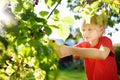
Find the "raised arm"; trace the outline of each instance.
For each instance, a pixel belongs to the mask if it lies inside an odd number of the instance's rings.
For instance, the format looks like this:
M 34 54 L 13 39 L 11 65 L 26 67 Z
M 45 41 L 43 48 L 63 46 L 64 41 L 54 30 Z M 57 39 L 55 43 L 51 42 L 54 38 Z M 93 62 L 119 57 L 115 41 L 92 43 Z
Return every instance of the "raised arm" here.
M 68 46 L 62 46 L 60 49 L 60 56 L 63 57 L 71 55 L 81 55 L 79 56 L 89 58 L 102 60 L 106 59 L 110 52 L 110 49 L 106 47 L 102 46 L 101 45 L 100 49 L 92 48 L 80 48 Z

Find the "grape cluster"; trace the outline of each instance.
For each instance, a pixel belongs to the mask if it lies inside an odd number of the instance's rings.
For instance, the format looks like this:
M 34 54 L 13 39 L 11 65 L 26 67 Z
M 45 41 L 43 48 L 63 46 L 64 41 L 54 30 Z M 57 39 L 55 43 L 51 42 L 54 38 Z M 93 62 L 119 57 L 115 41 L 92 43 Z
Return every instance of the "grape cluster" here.
M 33 39 L 38 39 L 38 37 L 44 37 L 45 35 L 45 31 L 41 29 L 37 30 L 39 31 L 32 30 L 34 29 L 29 29 L 30 31 L 30 35 L 31 35 Z M 38 35 L 40 36 L 37 36 Z
M 34 0 L 34 2 L 33 6 L 38 5 L 39 0 Z

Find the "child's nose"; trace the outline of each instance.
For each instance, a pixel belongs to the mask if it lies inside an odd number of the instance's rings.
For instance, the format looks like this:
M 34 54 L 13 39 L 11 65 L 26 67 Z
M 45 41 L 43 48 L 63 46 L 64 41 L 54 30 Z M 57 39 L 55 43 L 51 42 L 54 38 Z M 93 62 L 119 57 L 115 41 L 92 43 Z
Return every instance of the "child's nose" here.
M 85 31 L 84 34 L 86 36 L 90 35 L 89 34 L 88 31 Z

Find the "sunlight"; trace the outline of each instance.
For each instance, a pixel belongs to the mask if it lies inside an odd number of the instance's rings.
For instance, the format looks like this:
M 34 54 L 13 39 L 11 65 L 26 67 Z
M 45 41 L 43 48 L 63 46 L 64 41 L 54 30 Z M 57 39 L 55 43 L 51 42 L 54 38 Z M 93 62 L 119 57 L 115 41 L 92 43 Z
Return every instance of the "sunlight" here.
M 1 11 L 0 16 L 0 21 L 5 21 L 5 23 L 8 23 L 9 21 L 9 19 L 7 19 L 8 17 L 4 11 L 4 8 L 0 8 L 0 13 Z
M 5 15 L 5 12 L 4 9 L 5 11 L 6 1 L 4 3 L 3 0 L 0 2 L 0 21 L 5 20 L 6 20 L 6 16 L 8 15 Z
M 111 32 L 112 32 L 112 36 L 106 34 L 107 37 L 108 35 L 109 39 L 110 37 L 113 42 L 113 44 L 118 44 L 119 43 L 120 45 L 120 34 L 119 36 L 120 32 L 120 23 L 116 24 L 114 28 L 110 28 L 110 26 L 107 31 L 106 32 L 106 33 Z M 116 27 L 118 30 L 117 32 L 115 29 Z
M 2 0 L 1 2 L 0 0 L 0 21 L 3 25 L 3 23 L 7 25 L 12 24 L 16 25 L 16 20 L 15 20 L 13 15 L 11 11 L 11 8 L 7 5 L 9 4 L 8 1 L 6 1 Z

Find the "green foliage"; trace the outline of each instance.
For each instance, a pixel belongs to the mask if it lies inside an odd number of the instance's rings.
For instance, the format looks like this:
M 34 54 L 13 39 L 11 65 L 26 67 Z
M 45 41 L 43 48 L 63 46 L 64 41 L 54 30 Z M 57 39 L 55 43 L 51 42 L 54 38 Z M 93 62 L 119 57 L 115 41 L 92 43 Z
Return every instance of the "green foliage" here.
M 120 55 L 120 44 L 116 44 L 115 46 L 114 44 L 115 55 L 117 64 L 118 74 L 120 74 L 120 57 L 119 59 Z
M 62 22 L 66 23 L 70 25 L 71 23 L 71 25 L 75 23 L 74 22 L 72 18 L 69 16 L 67 16 L 63 18 L 62 21 Z
M 79 14 L 76 19 L 79 19 L 78 16 L 80 17 L 84 17 L 88 23 L 90 22 L 90 18 L 96 13 L 98 14 L 98 13 L 102 12 L 102 14 L 107 14 L 108 17 L 106 17 L 110 19 L 109 20 L 108 25 L 111 27 L 113 27 L 116 22 L 119 23 L 120 22 L 120 18 L 119 14 L 120 10 L 120 1 L 118 0 L 76 0 L 78 1 L 74 0 L 70 1 L 68 0 L 68 8 L 69 6 L 71 10 L 78 14 Z M 111 18 L 114 18 L 112 17 L 117 18 L 117 20 L 111 24 L 112 20 Z M 76 18 L 76 15 L 75 16 Z
M 17 22 L 17 24 L 15 25 L 4 25 L 5 28 L 4 28 L 6 35 L 5 33 L 4 37 L 0 36 L 1 45 L 0 50 L 0 79 L 7 80 L 41 80 L 45 79 L 48 80 L 48 77 L 49 71 L 53 70 L 53 71 L 57 69 L 57 63 L 56 63 L 59 58 L 59 57 L 56 53 L 53 48 L 53 42 L 46 37 L 47 36 L 49 36 L 52 32 L 51 26 L 48 23 L 47 25 L 47 20 L 45 17 L 47 16 L 48 12 L 46 11 L 41 11 L 40 13 L 40 17 L 37 16 L 34 12 L 34 8 L 33 3 L 30 2 L 32 1 L 20 0 L 11 0 L 11 9 L 14 15 L 14 17 Z M 63 26 L 60 24 L 58 25 L 61 25 L 57 27 L 59 27 Z M 68 29 L 70 28 L 65 28 Z M 7 7 L 6 5 L 5 7 Z M 61 29 L 63 29 L 62 27 Z
M 74 70 L 59 70 L 59 73 L 56 75 L 58 75 L 56 79 L 57 80 L 86 80 L 86 75 L 84 71 Z M 50 76 L 50 80 L 54 80 L 53 77 L 55 77 L 51 75 L 54 73 L 50 72 L 52 73 L 48 76 Z
M 49 8 L 53 6 L 56 2 L 60 2 L 62 0 L 45 0 L 45 2 L 48 7 Z
M 64 40 L 68 37 L 70 32 L 69 28 L 69 24 L 73 24 L 73 19 L 69 17 L 66 17 L 62 19 L 59 19 L 59 11 L 56 9 L 55 9 L 53 18 L 54 23 L 49 24 L 48 20 L 47 20 L 46 16 L 48 16 L 49 12 L 45 11 L 40 11 L 38 16 L 35 12 L 34 14 L 34 0 L 10 0 L 11 7 L 9 11 L 7 12 L 11 11 L 14 16 L 14 21 L 15 19 L 17 23 L 15 25 L 11 24 L 3 24 L 4 26 L 4 31 L 5 35 L 4 36 L 0 36 L 0 46 L 1 44 L 0 51 L 0 79 L 5 80 L 49 80 L 48 74 L 49 76 L 49 71 L 55 71 L 56 73 L 57 67 L 57 62 L 59 58 L 58 53 L 57 55 L 53 48 L 54 44 L 52 40 L 50 40 L 45 36 L 50 36 L 55 30 L 59 31 L 55 33 L 58 33 L 59 37 Z M 56 0 L 50 1 L 52 0 L 46 0 L 46 3 L 49 8 L 53 6 L 57 1 Z M 9 7 L 7 6 L 3 6 L 7 8 Z M 53 27 L 56 26 L 58 27 Z
M 53 48 L 54 44 L 52 40 L 49 40 L 49 36 L 54 33 L 58 36 L 65 41 L 69 36 L 70 32 L 69 26 L 73 24 L 74 24 L 74 20 L 71 17 L 67 16 L 63 18 L 60 17 L 60 13 L 58 9 L 54 9 L 52 16 L 49 20 L 45 17 L 48 16 L 49 12 L 45 11 L 40 11 L 38 15 L 34 13 L 34 5 L 35 0 L 6 0 L 8 4 L 10 1 L 11 7 L 10 9 L 7 5 L 3 6 L 12 10 L 7 12 L 9 16 L 11 11 L 13 13 L 13 17 L 16 23 L 13 25 L 12 23 L 10 24 L 3 23 L 4 27 L 4 36 L 0 35 L 0 80 L 49 80 L 49 76 L 48 76 L 50 71 L 57 71 L 57 62 L 59 58 L 59 57 L 56 53 Z M 83 12 L 79 15 L 85 16 L 88 21 L 91 16 L 92 16 L 98 11 L 102 10 L 104 8 L 109 7 L 110 10 L 106 10 L 103 12 L 107 12 L 108 15 L 110 19 L 112 15 L 118 17 L 119 9 L 120 8 L 119 4 L 120 2 L 116 0 L 112 1 L 103 0 L 93 1 L 91 2 L 88 0 L 87 4 L 84 0 L 78 0 L 74 7 L 72 4 L 70 6 L 78 12 Z M 56 3 L 60 4 L 61 0 L 45 0 L 45 3 L 49 9 L 55 5 Z M 115 21 L 111 21 L 111 25 L 114 25 Z M 54 80 L 56 79 L 56 73 L 54 76 Z M 68 0 L 68 3 L 73 1 L 72 0 Z M 119 19 L 116 21 L 120 21 Z
M 58 24 L 56 24 L 56 26 L 61 26 L 57 28 L 56 27 L 51 25 L 52 28 L 51 29 L 52 29 L 52 34 L 57 34 L 57 35 L 53 35 L 57 37 L 60 37 L 60 38 L 65 41 L 66 39 L 69 35 L 70 34 L 70 29 L 69 29 L 69 26 L 67 24 L 64 24 L 64 23 L 63 24 L 60 24 L 59 21 Z M 61 33 L 63 33 L 62 35 Z M 63 35 L 63 34 L 65 34 Z
M 8 42 L 4 37 L 0 36 L 0 40 L 3 44 L 5 47 L 6 50 L 9 43 Z
M 42 11 L 39 13 L 41 17 L 43 17 L 47 16 L 49 12 L 45 11 Z
M 70 30 L 69 26 L 73 24 L 74 24 L 74 20 L 69 16 L 68 16 L 61 18 L 58 16 L 59 15 L 58 11 L 56 11 L 57 15 L 53 16 L 52 19 L 55 21 L 50 21 L 49 24 L 50 25 L 52 26 L 50 27 L 52 31 L 52 34 L 58 34 L 54 36 L 61 38 L 64 42 L 66 39 L 67 39 L 70 34 Z M 61 33 L 62 33 L 62 34 L 61 35 Z

